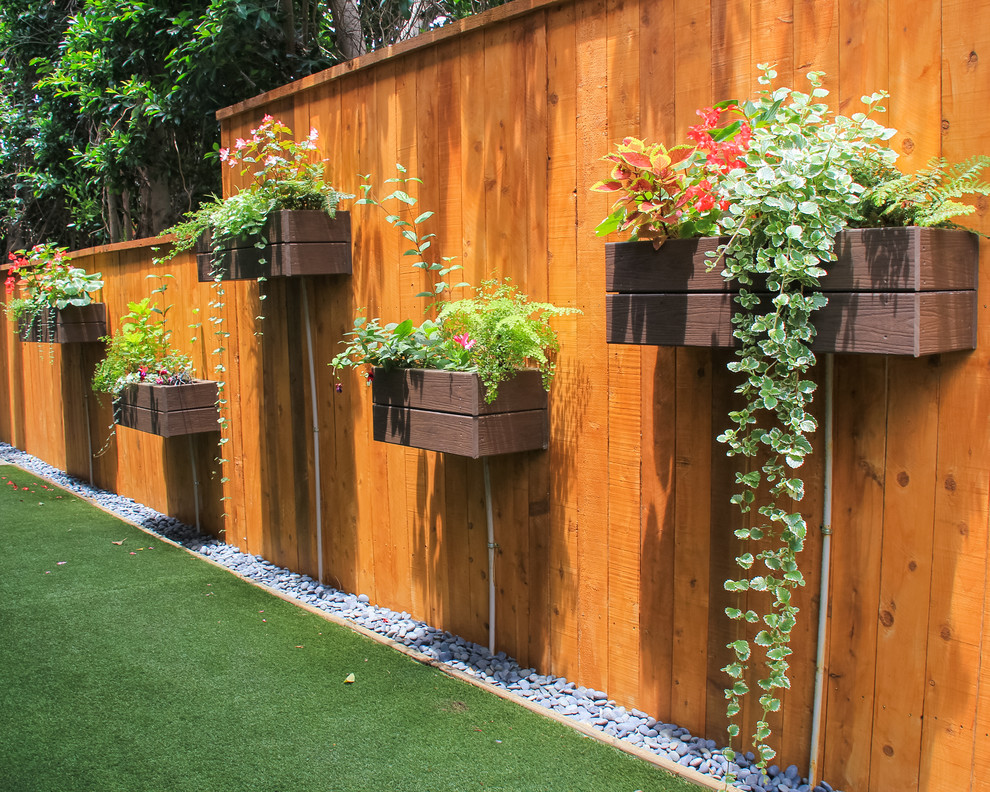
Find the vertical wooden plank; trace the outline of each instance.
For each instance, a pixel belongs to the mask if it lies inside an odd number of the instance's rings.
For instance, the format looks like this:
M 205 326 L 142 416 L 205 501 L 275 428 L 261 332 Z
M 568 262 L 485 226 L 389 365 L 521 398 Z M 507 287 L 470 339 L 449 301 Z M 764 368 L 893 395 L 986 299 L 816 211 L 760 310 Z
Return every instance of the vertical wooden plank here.
M 526 231 L 528 202 L 525 157 L 520 155 L 526 150 L 526 79 L 520 54 L 533 45 L 524 31 L 513 25 L 499 25 L 485 30 L 484 43 L 485 106 L 484 167 L 484 202 L 487 260 L 484 264 L 485 275 L 511 279 L 523 292 L 527 291 L 528 235 Z M 490 460 L 494 504 L 497 513 L 495 532 L 498 549 L 495 573 L 497 591 L 496 624 L 496 647 L 517 655 L 528 646 L 528 633 L 523 623 L 528 613 L 528 577 L 523 571 L 524 556 L 529 544 L 528 515 L 524 509 L 528 494 L 517 503 L 517 487 L 521 485 L 514 468 L 522 460 L 501 458 Z
M 858 0 L 839 0 L 839 34 L 838 111 L 846 115 L 862 111 L 861 97 L 889 88 L 888 71 L 887 37 L 877 31 L 886 31 L 888 23 L 888 0 L 871 0 L 865 3 Z
M 712 100 L 736 99 L 741 100 L 748 95 L 752 62 L 753 26 L 769 23 L 761 15 L 760 0 L 743 0 L 739 2 L 711 4 L 710 11 L 711 82 L 713 90 Z M 760 48 L 767 42 L 758 38 Z
M 608 367 L 600 329 L 603 325 L 604 269 L 601 265 L 601 245 L 593 236 L 594 228 L 608 209 L 603 196 L 578 189 L 577 263 L 577 305 L 584 313 L 583 321 L 578 324 L 576 340 L 582 356 L 579 384 L 583 391 L 587 421 L 579 438 L 576 467 L 580 521 L 578 525 L 578 669 L 581 684 L 601 688 L 607 683 L 609 671 L 609 627 L 607 619 L 609 552 L 607 525 L 607 487 L 603 487 L 603 471 L 607 470 L 608 420 L 607 395 L 599 376 Z M 578 162 L 578 185 L 584 186 L 593 183 L 599 168 L 597 160 L 607 152 L 605 109 L 607 105 L 605 34 L 605 5 L 603 0 L 580 4 L 576 9 L 577 145 L 583 156 Z
M 438 180 L 436 81 L 436 50 L 429 48 L 404 60 L 405 68 L 402 78 L 397 75 L 396 87 L 397 93 L 398 161 L 408 161 L 412 172 L 424 180 L 419 186 L 419 202 L 416 211 L 439 211 L 440 191 Z M 431 452 L 420 451 L 406 454 L 406 495 L 408 519 L 409 568 L 412 584 L 412 607 L 425 618 L 436 624 L 438 603 L 437 592 L 442 580 L 436 573 L 434 553 L 444 526 L 443 505 L 445 498 L 440 456 Z M 411 259 L 407 257 L 395 261 L 400 273 L 400 298 L 403 318 L 410 315 L 416 323 L 421 319 L 424 300 L 413 297 L 425 288 L 419 272 L 410 266 Z M 440 218 L 434 216 L 426 224 L 431 230 L 439 228 Z
M 578 506 L 576 465 L 578 456 L 578 427 L 584 424 L 586 412 L 572 397 L 577 391 L 577 364 L 580 359 L 576 327 L 585 318 L 568 316 L 555 323 L 562 350 L 558 355 L 558 374 L 550 395 L 550 443 L 549 448 L 550 504 L 549 590 L 551 627 L 549 638 L 549 667 L 575 680 L 578 676 L 578 618 L 577 611 L 578 561 L 577 532 Z M 551 7 L 547 12 L 548 167 L 547 201 L 549 257 L 548 296 L 555 304 L 577 307 L 576 243 L 578 198 L 576 138 L 576 46 L 575 5 L 565 4 Z
M 461 265 L 462 210 L 461 187 L 461 62 L 459 46 L 451 46 L 438 53 L 435 94 L 437 125 L 437 153 L 438 223 L 437 256 L 455 256 L 454 264 Z M 440 547 L 437 574 L 443 578 L 443 627 L 458 635 L 465 635 L 473 632 L 471 604 L 472 563 L 468 538 L 472 530 L 469 519 L 467 477 L 468 460 L 439 455 L 445 495 L 446 520 Z M 459 282 L 461 273 L 454 272 L 454 282 Z
M 711 354 L 710 397 L 711 422 L 706 440 L 710 451 L 708 499 L 709 507 L 708 547 L 712 548 L 704 584 L 707 589 L 707 640 L 706 707 L 703 718 L 705 734 L 721 741 L 727 740 L 726 704 L 723 691 L 731 680 L 721 669 L 736 657 L 728 644 L 740 638 L 751 637 L 754 631 L 747 625 L 729 620 L 725 613 L 726 606 L 766 608 L 766 595 L 761 602 L 748 602 L 750 597 L 759 598 L 758 594 L 739 596 L 725 592 L 724 580 L 739 578 L 741 571 L 733 560 L 744 550 L 744 543 L 735 537 L 734 531 L 750 522 L 728 499 L 736 491 L 735 472 L 741 465 L 755 465 L 757 461 L 726 457 L 726 448 L 715 438 L 728 423 L 727 412 L 737 406 L 739 400 L 731 394 L 740 379 L 725 369 L 732 355 L 719 352 Z M 747 97 L 752 93 L 753 50 L 761 51 L 772 42 L 757 37 L 758 46 L 754 46 L 754 29 L 765 22 L 758 1 L 712 6 L 711 32 L 712 70 L 711 96 L 704 103 Z M 742 700 L 742 712 L 737 721 L 741 728 L 741 738 L 732 745 L 746 751 L 750 743 L 753 704 L 751 696 Z M 757 650 L 747 680 L 755 691 L 758 672 Z M 690 108 L 678 106 L 678 118 L 683 118 Z M 773 60 L 776 54 L 767 50 L 767 58 Z M 689 123 L 698 123 L 696 115 Z
M 526 293 L 534 300 L 549 300 L 549 224 L 548 163 L 549 159 L 548 60 L 548 37 L 546 12 L 534 17 L 535 24 L 526 30 L 522 44 L 525 105 L 524 146 L 524 170 L 527 219 Z M 520 652 L 529 666 L 548 668 L 550 659 L 549 565 L 550 523 L 550 477 L 548 453 L 526 454 L 527 484 L 525 489 L 524 518 L 528 523 L 528 546 L 524 555 L 527 584 L 526 622 L 522 626 Z
M 640 551 L 641 472 L 639 454 L 642 432 L 642 415 L 640 398 L 641 352 L 636 346 L 615 345 L 608 348 L 608 543 L 609 547 L 608 632 L 612 653 L 609 665 L 608 692 L 620 701 L 639 704 Z M 637 0 L 609 0 L 607 7 L 608 126 L 609 138 L 619 139 L 638 132 L 639 116 L 640 77 L 638 72 L 640 4 Z M 599 244 L 603 263 L 604 244 Z
M 710 536 L 710 480 L 712 424 L 711 408 L 712 366 L 710 352 L 698 349 L 677 349 L 676 354 L 676 409 L 678 421 L 675 437 L 676 450 L 674 556 L 676 583 L 674 591 L 672 666 L 671 719 L 697 733 L 705 733 L 708 643 L 707 629 L 697 628 L 708 623 Z M 685 136 L 687 127 L 696 123 L 696 110 L 713 102 L 710 61 L 712 50 L 711 8 L 678 0 L 675 5 L 676 120 L 679 140 Z
M 928 633 L 927 605 L 931 595 L 931 564 L 936 436 L 939 372 L 926 361 L 891 360 L 889 364 L 888 436 L 886 455 L 880 604 L 876 666 L 876 689 L 870 789 L 917 788 L 925 681 L 925 651 Z
M 675 446 L 676 417 L 675 408 L 675 351 L 670 348 L 644 348 L 642 352 L 641 393 L 642 429 L 641 459 L 640 582 L 639 600 L 640 604 L 640 708 L 659 717 L 670 717 L 674 579 L 673 559 Z M 649 140 L 672 141 L 675 135 L 674 9 L 672 5 L 640 2 L 639 60 L 640 80 L 640 135 Z
M 381 482 L 369 481 L 371 433 L 370 396 L 359 371 L 343 371 L 340 375 L 341 392 L 333 395 L 336 449 L 333 474 L 335 492 L 344 491 L 347 505 L 343 512 L 337 511 L 332 530 L 334 545 L 328 556 L 327 568 L 333 581 L 345 591 L 374 592 L 374 566 L 368 563 L 369 574 L 364 575 L 361 565 L 365 557 L 359 548 L 368 543 L 372 530 L 369 524 L 372 500 L 380 498 Z M 357 173 L 368 173 L 371 168 L 366 156 L 369 145 L 369 106 L 373 111 L 373 103 L 365 100 L 364 92 L 369 84 L 367 73 L 361 72 L 340 81 L 340 144 L 331 149 L 341 185 L 349 193 L 359 193 Z M 334 339 L 335 354 L 340 348 L 336 343 L 351 326 L 359 306 L 366 306 L 370 313 L 370 286 L 374 281 L 374 262 L 380 258 L 372 253 L 370 240 L 374 217 L 370 207 L 353 206 L 351 213 L 352 252 L 354 273 L 347 284 L 341 284 L 340 310 L 344 313 L 336 326 L 341 329 Z
M 811 70 L 825 72 L 824 87 L 830 91 L 829 103 L 834 108 L 838 100 L 834 94 L 839 80 L 839 14 L 840 0 L 794 0 L 793 6 L 794 34 L 794 76 L 799 77 Z
M 721 669 L 735 658 L 735 653 L 727 644 L 739 639 L 750 638 L 756 633 L 751 626 L 730 619 L 724 614 L 727 607 L 761 610 L 769 605 L 766 595 L 754 594 L 751 601 L 746 595 L 727 592 L 723 583 L 728 579 L 738 579 L 744 575 L 734 559 L 747 550 L 756 554 L 758 550 L 735 537 L 735 530 L 755 523 L 759 516 L 744 515 L 730 501 L 731 495 L 739 489 L 735 482 L 735 472 L 740 469 L 745 471 L 758 466 L 759 461 L 727 456 L 725 446 L 715 438 L 728 423 L 728 411 L 741 407 L 741 399 L 732 393 L 740 378 L 728 372 L 725 367 L 734 357 L 733 353 L 720 350 L 711 354 L 711 435 L 708 441 L 711 452 L 709 497 L 710 539 L 712 549 L 708 571 L 708 633 L 706 734 L 728 745 L 726 703 L 723 692 L 731 680 Z M 732 744 L 735 750 L 745 751 L 750 748 L 752 729 L 751 702 L 744 699 L 742 713 L 736 720 L 741 729 L 741 737 Z M 755 647 L 748 680 L 752 690 L 758 677 L 759 649 Z
M 753 43 L 750 62 L 750 73 L 754 86 L 760 71 L 758 67 L 762 62 L 774 65 L 781 83 L 805 90 L 807 86 L 802 69 L 800 74 L 795 74 L 794 42 L 795 32 L 795 7 L 800 0 L 753 0 L 752 9 L 752 29 L 750 33 Z
M 942 94 L 940 81 L 933 78 L 939 73 L 941 65 L 941 5 L 937 3 L 918 3 L 913 0 L 887 0 L 888 16 L 888 49 L 890 60 L 888 83 L 891 96 L 888 101 L 890 124 L 899 131 L 889 145 L 900 154 L 897 164 L 901 171 L 908 172 L 918 169 L 940 153 L 941 115 L 938 111 Z
M 884 531 L 883 514 L 885 439 L 887 390 L 886 362 L 850 355 L 836 360 L 834 459 L 834 487 L 829 660 L 825 730 L 824 776 L 839 788 L 868 789 L 870 775 L 875 687 L 875 668 L 882 540 Z
M 375 478 L 387 483 L 387 498 L 368 492 L 373 501 L 371 514 L 375 524 L 368 537 L 373 545 L 363 548 L 363 556 L 374 560 L 375 602 L 392 602 L 397 610 L 410 610 L 412 606 L 412 582 L 409 577 L 409 537 L 406 519 L 406 491 L 405 450 L 394 446 L 370 442 Z M 399 143 L 400 138 L 397 112 L 399 76 L 397 65 L 390 62 L 378 66 L 372 76 L 374 115 L 369 117 L 367 136 L 369 170 L 376 175 L 376 189 L 384 179 L 394 175 L 394 164 L 400 162 Z M 379 259 L 369 271 L 377 276 L 374 290 L 378 303 L 375 314 L 384 317 L 398 317 L 402 313 L 404 292 L 400 285 L 408 280 L 400 269 L 402 238 L 384 223 L 376 209 L 371 220 L 378 231 Z
M 922 739 L 921 783 L 923 788 L 990 790 L 990 576 L 990 491 L 990 447 L 986 428 L 990 387 L 987 375 L 990 355 L 990 302 L 980 290 L 977 351 L 969 354 L 943 356 L 939 412 L 938 464 L 935 479 L 935 499 L 932 598 L 930 606 L 925 717 Z M 990 3 L 965 3 L 952 1 L 941 4 L 941 102 L 941 154 L 953 162 L 986 151 L 988 75 L 979 66 L 980 55 L 990 51 Z M 985 233 L 988 227 L 986 200 L 976 200 L 977 212 L 964 220 Z M 984 288 L 990 273 L 990 251 L 981 239 L 980 281 Z
M 464 280 L 475 285 L 484 277 L 489 266 L 486 225 L 487 143 L 489 123 L 485 74 L 486 48 L 485 30 L 480 29 L 463 37 L 459 43 L 460 70 L 459 101 L 461 112 L 459 123 L 460 159 L 458 171 L 460 176 L 461 246 L 460 251 Z M 474 640 L 487 643 L 488 599 L 487 538 L 482 467 L 479 461 L 475 463 L 466 462 L 467 492 L 475 494 L 467 500 L 468 526 L 467 536 L 468 586 L 465 599 L 469 609 Z

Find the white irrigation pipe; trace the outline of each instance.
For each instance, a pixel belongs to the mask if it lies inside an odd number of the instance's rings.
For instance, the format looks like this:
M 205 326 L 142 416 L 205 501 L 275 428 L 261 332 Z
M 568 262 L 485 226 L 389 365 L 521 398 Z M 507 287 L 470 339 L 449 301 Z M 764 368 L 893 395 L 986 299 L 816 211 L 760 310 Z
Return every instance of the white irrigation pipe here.
M 193 439 L 193 434 L 187 435 L 192 475 L 193 475 L 195 515 L 195 525 L 198 534 L 200 531 L 200 486 Z
M 304 313 L 310 381 L 311 413 L 313 425 L 314 471 L 315 512 L 318 574 L 317 579 L 321 584 L 324 579 L 324 563 L 322 533 L 322 498 L 318 407 L 310 311 L 306 285 L 306 278 L 300 278 L 301 294 L 304 307 Z
M 84 406 L 88 453 L 89 482 L 91 486 L 94 486 L 93 460 L 94 456 L 93 452 L 92 441 L 91 425 L 89 407 L 89 396 L 88 387 L 84 391 Z
M 483 469 L 485 493 L 488 551 L 489 604 L 489 650 L 493 655 L 495 651 L 495 606 L 496 594 L 494 578 L 495 551 L 497 547 L 494 537 L 493 513 L 489 463 L 487 457 L 483 457 Z
M 823 492 L 822 548 L 819 618 L 818 629 L 815 685 L 810 753 L 809 785 L 814 786 L 817 782 L 819 771 L 819 748 L 824 702 L 824 680 L 829 594 L 830 561 L 832 526 L 833 463 L 833 412 L 834 390 L 834 355 L 828 353 L 825 357 L 825 413 L 824 417 L 825 461 Z

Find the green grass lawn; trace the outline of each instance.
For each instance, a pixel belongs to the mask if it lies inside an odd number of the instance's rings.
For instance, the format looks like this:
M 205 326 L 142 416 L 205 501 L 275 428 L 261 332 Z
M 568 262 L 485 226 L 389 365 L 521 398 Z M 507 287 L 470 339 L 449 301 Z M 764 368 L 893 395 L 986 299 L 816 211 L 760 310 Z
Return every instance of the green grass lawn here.
M 194 792 L 401 790 L 494 790 L 685 791 L 698 789 L 647 764 L 442 673 L 269 594 L 11 466 L 0 466 L 0 791 L 7 792 L 57 791 L 142 792 L 189 790 Z

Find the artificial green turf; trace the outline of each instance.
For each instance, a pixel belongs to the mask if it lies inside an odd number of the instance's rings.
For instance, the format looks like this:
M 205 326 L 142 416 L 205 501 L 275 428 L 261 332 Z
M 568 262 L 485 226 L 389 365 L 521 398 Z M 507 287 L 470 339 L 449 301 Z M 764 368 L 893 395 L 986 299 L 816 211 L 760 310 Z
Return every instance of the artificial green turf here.
M 435 792 L 442 790 L 586 790 L 590 792 L 685 791 L 697 788 L 629 756 L 442 673 L 269 594 L 11 466 L 0 466 L 0 791 L 199 792 L 284 792 L 372 790 Z

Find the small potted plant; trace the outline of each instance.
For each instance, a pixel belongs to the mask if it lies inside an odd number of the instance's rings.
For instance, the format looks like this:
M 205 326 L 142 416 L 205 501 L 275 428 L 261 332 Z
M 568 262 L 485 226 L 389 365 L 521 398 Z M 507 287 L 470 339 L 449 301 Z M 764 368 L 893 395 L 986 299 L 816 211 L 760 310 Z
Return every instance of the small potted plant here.
M 558 349 L 557 337 L 549 322 L 551 318 L 579 311 L 530 300 L 508 281 L 493 278 L 483 282 L 475 297 L 456 300 L 443 299 L 451 289 L 469 287 L 464 281 L 451 287 L 442 279 L 459 268 L 448 257 L 439 262 L 427 262 L 422 255 L 431 245 L 433 234 L 421 234 L 418 225 L 433 215 L 429 211 L 409 220 L 401 219 L 399 211 L 386 211 L 388 219 L 413 246 L 414 266 L 441 278 L 419 297 L 439 298 L 431 305 L 434 316 L 416 327 L 411 320 L 383 325 L 378 318 L 357 317 L 345 343 L 347 347 L 330 363 L 336 371 L 346 367 L 367 367 L 366 378 L 372 389 L 375 440 L 476 458 L 491 455 L 547 448 L 548 438 L 547 392 L 555 372 L 554 352 Z M 382 201 L 395 200 L 411 209 L 417 201 L 408 192 L 409 185 L 419 182 L 400 167 L 399 188 Z M 383 206 L 365 183 L 361 203 Z
M 351 273 L 351 236 L 349 214 L 335 211 L 340 199 L 352 197 L 339 192 L 324 180 L 325 161 L 311 161 L 318 135 L 314 128 L 304 140 L 291 140 L 292 130 L 268 114 L 247 139 L 237 139 L 232 149 L 221 149 L 219 158 L 231 168 L 241 167 L 241 174 L 252 173 L 253 182 L 227 199 L 214 199 L 186 216 L 184 221 L 165 231 L 177 236 L 170 255 L 196 247 L 199 281 L 230 280 Z
M 93 302 L 92 295 L 102 289 L 103 283 L 100 273 L 90 274 L 81 268 L 72 266 L 67 259 L 66 250 L 51 243 L 42 243 L 28 251 L 22 250 L 10 253 L 5 285 L 7 297 L 6 311 L 9 318 L 17 323 L 20 337 L 23 341 L 51 343 L 75 343 L 96 342 L 107 333 L 105 304 Z
M 114 401 L 114 420 L 118 425 L 166 437 L 219 430 L 218 387 L 216 382 L 194 379 L 189 357 L 170 346 L 171 332 L 164 320 L 168 309 L 159 309 L 150 298 L 128 304 L 129 313 L 121 319 L 121 326 L 113 336 L 105 339 L 108 344 L 107 357 L 98 365 L 93 378 L 93 390 L 111 394 Z

